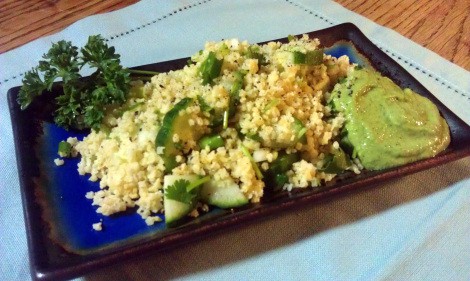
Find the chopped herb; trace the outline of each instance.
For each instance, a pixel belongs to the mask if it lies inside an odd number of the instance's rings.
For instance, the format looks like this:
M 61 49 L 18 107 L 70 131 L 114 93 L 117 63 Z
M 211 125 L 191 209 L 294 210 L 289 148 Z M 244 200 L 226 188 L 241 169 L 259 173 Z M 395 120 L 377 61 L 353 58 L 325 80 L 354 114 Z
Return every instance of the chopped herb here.
M 210 176 L 207 176 L 203 177 L 191 182 L 192 183 L 188 184 L 186 188 L 187 192 L 191 192 L 192 191 L 196 188 L 202 185 L 210 180 L 211 178 Z
M 292 167 L 294 163 L 300 161 L 300 156 L 295 153 L 288 154 L 284 152 L 280 152 L 278 156 L 270 165 L 269 169 L 265 171 L 266 185 L 274 189 L 274 190 L 278 190 L 282 188 L 284 184 L 288 183 L 288 178 L 287 173 Z
M 275 107 L 280 103 L 280 100 L 277 98 L 275 98 L 269 102 L 265 107 L 263 112 L 266 112 Z
M 159 72 L 143 70 L 132 69 L 128 69 L 129 72 L 133 74 L 152 75 L 150 76 L 153 76 L 159 74 Z
M 227 129 L 228 127 L 229 112 L 227 109 L 225 112 L 224 110 L 223 119 L 223 129 Z
M 296 64 L 305 64 L 306 56 L 305 54 L 299 51 L 294 51 L 292 52 L 293 56 L 293 63 Z
M 125 112 L 130 111 L 132 111 L 136 109 L 145 103 L 143 102 L 137 102 L 137 103 L 121 108 L 117 111 L 117 116 L 122 116 Z
M 211 150 L 218 149 L 216 148 L 224 146 L 224 141 L 222 137 L 220 135 L 216 134 L 214 135 L 208 135 L 201 138 L 198 142 L 198 144 L 201 149 L 205 149 L 207 147 Z
M 111 105 L 120 105 L 126 101 L 130 86 L 129 71 L 120 65 L 120 56 L 115 53 L 114 47 L 110 47 L 105 43 L 105 39 L 98 35 L 89 36 L 87 44 L 79 52 L 77 47 L 73 46 L 71 42 L 63 40 L 53 44 L 51 48 L 43 57 L 38 66 L 25 74 L 18 98 L 18 102 L 22 109 L 26 109 L 37 96 L 41 95 L 43 91 L 52 89 L 53 83 L 57 80 L 62 80 L 61 85 L 64 92 L 56 98 L 57 107 L 54 119 L 56 124 L 67 129 L 71 127 L 99 129 L 107 108 Z M 85 66 L 96 70 L 88 79 L 83 79 L 78 71 Z
M 265 57 L 260 53 L 259 46 L 254 45 L 250 45 L 252 46 L 249 46 L 246 54 L 247 58 L 256 59 L 258 60 L 258 64 L 262 66 L 267 64 L 267 61 Z
M 62 157 L 68 157 L 70 156 L 72 147 L 71 144 L 66 141 L 60 141 L 58 147 L 58 155 Z
M 293 56 L 293 63 L 296 64 L 304 64 L 312 66 L 320 65 L 323 61 L 323 50 L 314 50 L 312 51 L 308 51 L 305 53 L 303 53 L 299 51 L 294 51 L 292 52 Z
M 351 162 L 347 154 L 340 148 L 336 149 L 332 153 L 325 156 L 324 163 L 323 167 L 319 170 L 326 172 L 324 173 L 333 173 L 331 174 L 339 173 L 343 172 L 346 169 L 351 165 Z
M 214 109 L 210 106 L 207 103 L 202 96 L 198 95 L 197 98 L 198 103 L 200 108 L 203 112 L 213 113 Z
M 244 145 L 241 145 L 240 147 L 242 152 L 245 156 L 249 158 L 256 175 L 259 180 L 261 180 L 263 179 L 263 175 L 257 164 L 248 150 Z
M 179 179 L 174 182 L 173 185 L 168 186 L 164 191 L 165 194 L 165 198 L 170 199 L 181 202 L 187 204 L 192 204 L 196 199 L 198 194 L 197 189 L 192 189 L 188 191 L 188 187 L 191 183 L 187 180 L 183 179 Z
M 221 60 L 217 59 L 216 55 L 214 52 L 210 52 L 205 60 L 200 66 L 199 70 L 199 74 L 202 78 L 203 82 L 202 80 L 203 85 L 212 84 L 214 79 L 218 77 L 220 74 L 221 68 L 223 63 L 223 59 Z
M 305 63 L 308 65 L 314 66 L 322 64 L 323 60 L 323 50 L 314 50 L 312 51 L 308 51 L 306 52 Z
M 240 101 L 239 93 L 242 88 L 243 88 L 244 84 L 244 78 L 247 73 L 248 72 L 244 70 L 240 70 L 233 73 L 235 78 L 234 82 L 231 87 L 230 92 L 230 97 L 229 101 L 228 114 L 227 118 L 230 118 L 234 116 L 236 111 L 236 107 L 237 107 Z

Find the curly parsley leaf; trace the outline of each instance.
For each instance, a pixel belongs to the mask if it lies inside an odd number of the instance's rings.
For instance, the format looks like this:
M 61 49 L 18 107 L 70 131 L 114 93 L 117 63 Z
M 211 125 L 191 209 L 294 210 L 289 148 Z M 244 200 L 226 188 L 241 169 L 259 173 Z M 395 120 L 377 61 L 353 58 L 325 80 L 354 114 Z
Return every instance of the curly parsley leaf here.
M 67 129 L 71 127 L 99 129 L 108 108 L 115 105 L 121 105 L 126 101 L 130 86 L 130 71 L 120 65 L 120 56 L 116 54 L 114 47 L 109 47 L 100 35 L 89 36 L 87 44 L 79 50 L 69 42 L 63 40 L 53 44 L 51 48 L 43 57 L 38 66 L 25 74 L 18 98 L 18 102 L 23 110 L 27 108 L 36 97 L 46 90 L 51 90 L 53 83 L 61 79 L 63 94 L 56 98 L 57 108 L 55 112 L 55 121 L 58 125 Z M 95 70 L 91 76 L 85 79 L 81 77 L 79 72 L 84 66 Z
M 194 203 L 197 198 L 198 193 L 198 189 L 192 188 L 194 189 L 188 190 L 188 186 L 190 185 L 190 181 L 183 179 L 179 179 L 174 182 L 173 185 L 168 186 L 165 190 L 165 196 L 166 198 L 181 202 L 190 205 Z
M 19 93 L 18 102 L 23 110 L 28 107 L 35 97 L 40 96 L 43 91 L 47 89 L 47 85 L 43 82 L 38 72 L 37 68 L 33 68 L 32 70 L 25 73 L 23 80 L 23 85 Z

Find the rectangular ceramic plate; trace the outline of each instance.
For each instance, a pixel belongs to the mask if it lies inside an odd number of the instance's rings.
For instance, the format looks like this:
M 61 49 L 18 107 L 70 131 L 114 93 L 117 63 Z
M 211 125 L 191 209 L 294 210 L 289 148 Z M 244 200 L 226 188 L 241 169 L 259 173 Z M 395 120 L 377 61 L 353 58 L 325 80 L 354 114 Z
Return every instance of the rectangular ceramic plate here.
M 394 61 L 372 43 L 352 24 L 348 23 L 309 33 L 311 38 L 319 38 L 329 54 L 336 56 L 346 54 L 356 63 L 371 66 L 403 87 L 408 87 L 433 101 L 438 107 L 450 127 L 452 141 L 448 149 L 436 157 L 389 170 L 363 173 L 359 175 L 343 176 L 321 188 L 301 190 L 289 193 L 283 192 L 266 196 L 261 203 L 232 211 L 215 210 L 176 228 L 167 229 L 163 222 L 147 227 L 140 217 L 132 212 L 110 217 L 103 217 L 95 212 L 96 207 L 91 206 L 91 201 L 85 198 L 85 192 L 99 189 L 98 184 L 88 181 L 88 176 L 79 176 L 76 170 L 77 159 L 66 160 L 65 166 L 56 167 L 52 160 L 57 157 L 56 151 L 58 142 L 70 136 L 83 137 L 86 132 L 67 132 L 57 127 L 52 123 L 53 95 L 59 92 L 55 88 L 52 94 L 43 94 L 27 111 L 21 111 L 16 101 L 20 87 L 10 89 L 8 96 L 12 122 L 28 242 L 32 275 L 35 279 L 54 280 L 75 277 L 95 269 L 147 253 L 173 247 L 179 244 L 188 242 L 215 231 L 269 214 L 312 202 L 325 197 L 378 184 L 383 181 L 422 170 L 470 155 L 470 127 L 444 106 L 415 79 Z M 138 67 L 138 69 L 151 70 L 162 72 L 183 67 L 188 58 Z M 91 225 L 103 219 L 104 230 L 100 232 L 92 230 Z M 286 38 L 278 40 L 286 42 Z

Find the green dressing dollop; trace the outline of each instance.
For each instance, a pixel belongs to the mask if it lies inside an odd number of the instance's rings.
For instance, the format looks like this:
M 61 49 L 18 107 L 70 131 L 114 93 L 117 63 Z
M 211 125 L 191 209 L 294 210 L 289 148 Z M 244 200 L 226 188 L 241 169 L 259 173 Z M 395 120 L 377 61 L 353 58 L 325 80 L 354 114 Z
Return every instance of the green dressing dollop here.
M 331 94 L 329 102 L 336 111 L 343 113 L 346 118 L 342 143 L 352 148 L 353 157 L 357 157 L 365 168 L 371 170 L 378 170 L 397 166 L 434 156 L 445 149 L 451 140 L 448 126 L 438 109 L 430 100 L 408 89 L 402 89 L 390 79 L 371 69 L 364 68 L 352 71 L 346 81 L 336 85 Z

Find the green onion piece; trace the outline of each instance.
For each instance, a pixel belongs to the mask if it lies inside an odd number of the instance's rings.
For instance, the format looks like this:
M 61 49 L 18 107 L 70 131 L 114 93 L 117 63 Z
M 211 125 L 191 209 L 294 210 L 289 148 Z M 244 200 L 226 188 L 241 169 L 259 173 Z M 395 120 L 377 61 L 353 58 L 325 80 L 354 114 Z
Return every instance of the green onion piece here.
M 314 66 L 319 65 L 323 63 L 323 50 L 315 50 L 311 51 L 307 51 L 307 52 L 305 55 L 305 63 L 308 65 Z
M 288 42 L 294 41 L 296 38 L 296 37 L 292 35 L 288 35 L 287 40 L 288 38 Z
M 267 63 L 266 58 L 260 52 L 259 46 L 254 45 L 250 45 L 252 46 L 249 46 L 246 55 L 246 57 L 252 59 L 257 59 L 259 65 L 266 65 Z
M 58 155 L 62 157 L 69 157 L 71 153 L 71 148 L 72 148 L 71 144 L 65 141 L 60 141 L 58 147 Z
M 134 74 L 149 75 L 153 75 L 151 76 L 159 74 L 159 72 L 152 71 L 140 70 L 132 69 L 128 69 L 129 72 Z
M 307 132 L 307 128 L 302 128 L 297 134 L 297 139 L 302 140 L 302 138 L 305 134 Z
M 241 150 L 244 155 L 249 158 L 255 171 L 256 175 L 259 180 L 263 179 L 263 175 L 259 168 L 257 164 L 254 160 L 252 156 L 248 150 L 244 145 L 240 145 Z
M 228 46 L 224 43 L 225 44 L 222 44 L 218 50 L 218 53 L 223 56 L 228 55 L 230 52 L 230 50 Z
M 300 129 L 298 133 L 297 134 L 297 138 L 300 140 L 305 134 L 307 130 L 307 128 L 303 127 L 305 128 Z
M 249 138 L 251 139 L 261 143 L 263 140 L 259 134 L 257 133 L 253 134 L 249 134 L 245 136 Z
M 264 109 L 263 113 L 264 112 L 265 112 L 269 111 L 272 108 L 276 106 L 280 103 L 280 100 L 276 98 L 274 99 L 268 103 Z
M 186 191 L 189 192 L 203 184 L 209 181 L 210 180 L 210 176 L 205 176 L 189 183 L 186 188 Z
M 243 88 L 244 82 L 244 78 L 247 73 L 248 72 L 244 70 L 240 70 L 233 73 L 235 78 L 234 82 L 231 87 L 230 92 L 230 97 L 228 109 L 228 114 L 229 112 L 228 118 L 230 118 L 234 116 L 236 111 L 236 107 L 239 103 L 239 93 L 242 88 Z
M 130 105 L 126 107 L 121 108 L 117 113 L 118 116 L 122 116 L 124 113 L 128 111 L 132 111 L 136 109 L 140 106 L 144 104 L 144 102 L 138 102 L 132 105 Z
M 238 94 L 238 92 L 242 89 L 245 75 L 247 74 L 247 71 L 245 70 L 239 70 L 233 73 L 235 78 L 234 82 L 232 85 L 230 92 L 232 94 Z
M 186 63 L 188 66 L 189 66 L 195 63 L 191 58 L 189 58 Z
M 151 77 L 149 76 L 133 76 L 130 78 L 134 81 L 139 81 L 137 80 L 145 81 L 149 81 L 147 82 L 151 81 Z
M 302 122 L 298 119 L 294 117 L 293 130 L 295 131 L 297 140 L 301 142 L 302 143 L 306 143 L 306 139 L 305 134 L 307 130 L 307 129 Z
M 223 138 L 219 135 L 208 135 L 199 139 L 198 144 L 201 149 L 205 149 L 203 148 L 209 147 L 210 150 L 213 150 L 218 148 L 224 146 L 224 142 Z
M 223 60 L 218 60 L 215 53 L 214 52 L 210 52 L 205 60 L 200 66 L 199 70 L 199 74 L 202 78 L 203 82 L 202 80 L 203 85 L 212 84 L 213 80 L 219 76 L 223 62 Z
M 296 64 L 305 64 L 306 58 L 306 54 L 303 53 L 299 51 L 294 51 L 292 52 L 293 56 L 293 63 Z
M 203 112 L 207 112 L 211 113 L 215 110 L 213 108 L 209 106 L 205 100 L 204 100 L 202 96 L 198 95 L 197 98 L 200 108 Z
M 229 111 L 227 110 L 225 110 L 223 116 L 223 129 L 227 129 L 228 127 Z
M 299 51 L 294 51 L 292 52 L 293 56 L 293 63 L 296 64 L 306 64 L 312 66 L 320 65 L 323 61 L 323 50 L 315 50 L 311 51 L 307 51 L 305 54 Z

